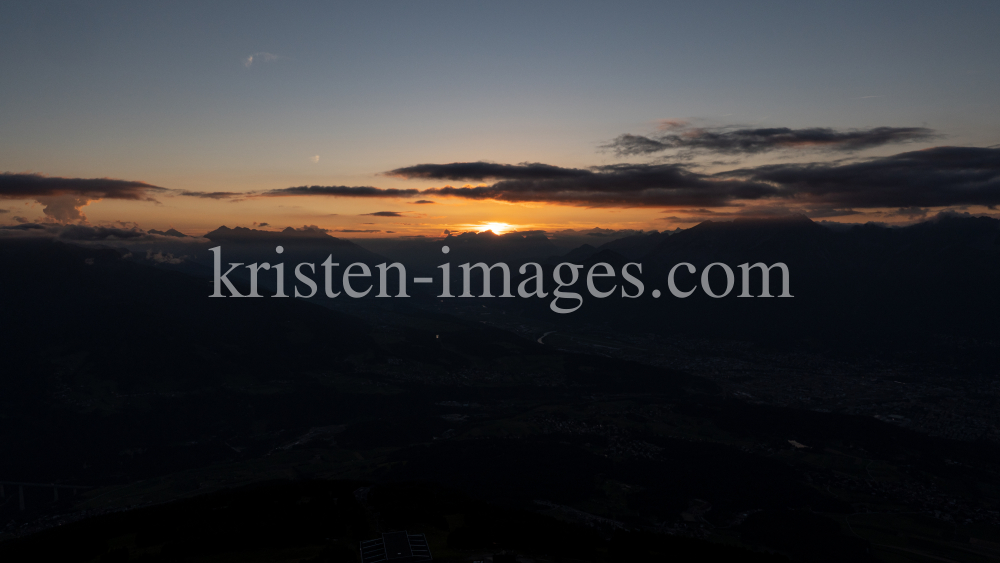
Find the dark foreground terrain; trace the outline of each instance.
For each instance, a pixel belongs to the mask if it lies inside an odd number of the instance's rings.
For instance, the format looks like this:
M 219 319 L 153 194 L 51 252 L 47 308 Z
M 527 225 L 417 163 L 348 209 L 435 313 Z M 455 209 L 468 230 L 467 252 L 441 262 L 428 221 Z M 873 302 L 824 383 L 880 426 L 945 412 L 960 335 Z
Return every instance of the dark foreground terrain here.
M 528 312 L 516 323 L 501 309 L 488 316 L 390 300 L 336 311 L 295 300 L 209 300 L 207 280 L 126 261 L 118 251 L 43 241 L 0 244 L 2 303 L 6 318 L 0 403 L 1 559 L 5 561 L 358 561 L 357 542 L 399 528 L 426 534 L 437 560 L 475 561 L 506 552 L 535 561 L 757 560 L 834 561 L 988 561 L 1000 558 L 1000 448 L 988 433 L 957 439 L 836 402 L 871 400 L 821 396 L 801 404 L 755 395 L 754 381 L 787 388 L 830 377 L 846 388 L 871 379 L 872 356 L 811 346 L 804 353 L 763 342 L 738 346 L 720 338 L 686 342 L 654 333 L 627 335 L 565 325 L 539 343 L 545 326 Z M 898 345 L 887 357 L 901 382 L 926 365 L 948 365 L 947 357 L 908 363 Z M 951 378 L 955 385 L 989 379 L 980 341 L 974 360 Z M 964 395 L 963 402 L 990 405 L 991 397 Z
M 475 500 L 465 495 L 431 485 L 409 483 L 376 485 L 340 480 L 301 480 L 263 483 L 148 508 L 101 516 L 2 544 L 4 558 L 55 561 L 304 561 L 312 563 L 357 561 L 358 543 L 388 529 L 427 534 L 435 560 L 457 561 L 526 553 L 550 555 L 554 560 L 615 561 L 664 560 L 700 561 L 709 558 L 760 562 L 787 561 L 784 557 L 754 552 L 734 546 L 681 537 L 607 526 L 597 527 L 562 520 L 534 511 Z

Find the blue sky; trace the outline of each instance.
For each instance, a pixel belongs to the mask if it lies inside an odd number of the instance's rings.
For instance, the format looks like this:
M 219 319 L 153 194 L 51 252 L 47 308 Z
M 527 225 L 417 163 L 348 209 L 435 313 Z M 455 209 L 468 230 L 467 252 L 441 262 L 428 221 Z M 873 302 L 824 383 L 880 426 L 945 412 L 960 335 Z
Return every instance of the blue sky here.
M 1000 60 L 995 31 L 1000 28 L 1000 2 L 805 3 L 801 2 L 594 3 L 586 2 L 374 2 L 339 4 L 326 2 L 92 3 L 3 2 L 0 11 L 0 171 L 40 173 L 53 176 L 127 178 L 173 189 L 247 191 L 308 184 L 428 187 L 441 184 L 380 176 L 383 171 L 426 162 L 542 162 L 571 168 L 619 162 L 618 158 L 597 148 L 622 133 L 650 134 L 661 119 L 683 119 L 706 126 L 866 128 L 879 126 L 932 128 L 943 136 L 932 145 L 987 146 L 1000 144 Z M 869 154 L 893 154 L 899 147 L 880 147 Z

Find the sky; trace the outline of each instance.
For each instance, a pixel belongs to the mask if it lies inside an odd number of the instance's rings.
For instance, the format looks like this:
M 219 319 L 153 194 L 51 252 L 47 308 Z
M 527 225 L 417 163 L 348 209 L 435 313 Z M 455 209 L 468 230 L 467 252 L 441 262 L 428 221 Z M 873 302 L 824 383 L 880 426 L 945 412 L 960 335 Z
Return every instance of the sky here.
M 996 2 L 615 2 L 241 2 L 1 2 L 0 15 L 0 226 L 32 223 L 115 224 L 202 234 L 221 225 L 273 229 L 315 225 L 341 237 L 439 235 L 447 230 L 672 229 L 711 219 L 803 213 L 818 221 L 907 223 L 944 211 L 992 214 L 1000 200 L 1000 5 Z

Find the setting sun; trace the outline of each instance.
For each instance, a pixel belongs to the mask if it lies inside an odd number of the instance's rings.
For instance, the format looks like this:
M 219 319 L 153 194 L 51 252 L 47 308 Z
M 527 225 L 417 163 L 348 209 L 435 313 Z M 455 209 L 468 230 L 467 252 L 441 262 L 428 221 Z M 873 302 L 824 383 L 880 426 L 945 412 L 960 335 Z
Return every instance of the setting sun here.
M 479 232 L 491 231 L 495 234 L 502 234 L 512 228 L 508 223 L 490 222 L 492 223 L 487 223 L 479 227 Z

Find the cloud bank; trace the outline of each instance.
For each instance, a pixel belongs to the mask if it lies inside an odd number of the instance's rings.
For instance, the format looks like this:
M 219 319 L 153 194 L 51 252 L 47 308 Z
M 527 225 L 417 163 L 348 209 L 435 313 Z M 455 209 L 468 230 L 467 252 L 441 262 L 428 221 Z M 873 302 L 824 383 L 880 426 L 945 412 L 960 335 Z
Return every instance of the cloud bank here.
M 840 216 L 852 214 L 854 208 L 922 208 L 968 205 L 994 206 L 1000 204 L 1000 148 L 954 147 L 938 147 L 847 163 L 806 163 L 767 165 L 710 174 L 701 173 L 683 164 L 623 164 L 598 166 L 587 169 L 569 169 L 537 164 L 503 165 L 476 163 L 426 164 L 392 171 L 396 176 L 410 170 L 420 171 L 413 177 L 425 178 L 427 173 L 442 179 L 468 179 L 470 170 L 488 171 L 491 176 L 500 180 L 492 185 L 430 188 L 420 192 L 425 196 L 444 196 L 484 200 L 555 203 L 596 207 L 692 207 L 705 208 L 738 206 L 753 202 L 789 205 L 810 210 L 816 216 Z
M 808 148 L 850 152 L 891 144 L 930 140 L 939 136 L 933 130 L 920 127 L 880 127 L 865 129 L 837 130 L 830 128 L 740 128 L 692 128 L 681 132 L 650 136 L 623 134 L 600 148 L 612 151 L 620 157 L 648 155 L 676 149 L 684 153 L 713 153 L 733 155 L 750 155 L 779 150 Z
M 937 147 L 847 164 L 816 163 L 768 165 L 716 174 L 720 178 L 733 178 L 780 187 L 782 198 L 803 200 L 830 205 L 868 208 L 885 207 L 936 207 L 962 205 L 980 205 L 990 207 L 1000 204 L 1000 148 L 954 147 Z
M 137 181 L 104 178 L 90 179 L 53 177 L 37 174 L 1 173 L 0 178 L 0 198 L 11 199 L 29 199 L 37 201 L 44 206 L 43 212 L 47 217 L 60 222 L 84 221 L 86 218 L 80 210 L 90 202 L 104 199 L 117 199 L 155 202 L 154 194 L 169 191 L 164 188 Z
M 215 192 L 193 191 L 186 190 L 179 192 L 179 195 L 185 196 L 219 200 L 224 199 L 232 199 L 246 196 L 246 193 L 238 192 L 227 192 L 219 191 Z
M 370 186 L 351 187 L 347 186 L 299 186 L 265 191 L 260 195 L 269 197 L 282 196 L 300 196 L 305 195 L 351 197 L 390 198 L 409 198 L 421 194 L 420 190 L 414 189 L 382 189 Z
M 561 167 L 539 163 L 503 164 L 484 162 L 462 162 L 443 164 L 422 164 L 393 170 L 385 174 L 403 178 L 451 180 L 495 180 L 492 184 L 435 187 L 424 189 L 380 189 L 375 187 L 319 186 L 285 188 L 266 192 L 263 196 L 324 196 L 390 198 L 411 197 L 453 197 L 462 199 L 561 204 L 592 207 L 646 207 L 681 208 L 705 217 L 699 210 L 728 207 L 747 208 L 739 215 L 756 214 L 804 213 L 812 217 L 834 217 L 858 214 L 860 209 L 901 208 L 900 216 L 917 216 L 929 208 L 972 205 L 992 207 L 1000 204 L 1000 148 L 956 147 L 945 146 L 850 162 L 814 162 L 764 165 L 708 174 L 682 163 L 637 163 L 596 166 L 586 169 Z M 377 212 L 368 215 L 397 218 L 402 212 Z
M 396 169 L 385 173 L 386 175 L 410 179 L 481 181 L 488 179 L 530 180 L 540 178 L 548 179 L 581 177 L 588 174 L 586 170 L 564 168 L 540 163 L 500 164 L 481 161 L 474 162 L 443 164 L 422 164 L 414 166 Z

